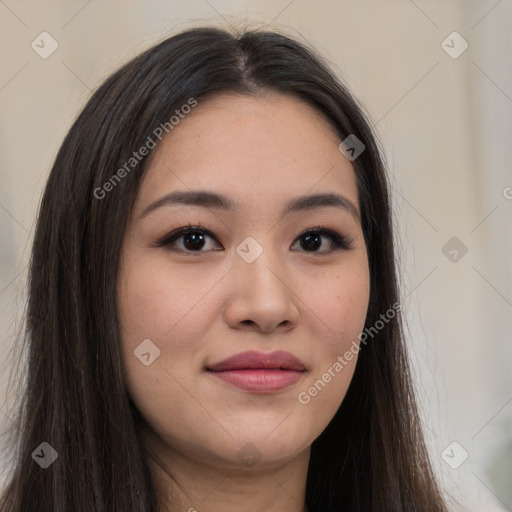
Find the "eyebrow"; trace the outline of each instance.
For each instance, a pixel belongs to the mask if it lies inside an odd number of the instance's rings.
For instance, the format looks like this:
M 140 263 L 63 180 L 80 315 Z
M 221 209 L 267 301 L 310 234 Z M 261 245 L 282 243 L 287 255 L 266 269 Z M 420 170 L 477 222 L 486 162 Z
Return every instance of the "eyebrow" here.
M 192 190 L 190 191 L 174 191 L 161 197 L 148 205 L 141 214 L 140 219 L 146 216 L 151 212 L 161 207 L 166 206 L 179 204 L 195 206 L 228 211 L 237 213 L 239 209 L 236 203 L 228 197 L 208 191 L 200 190 Z M 341 208 L 351 214 L 359 223 L 361 222 L 360 215 L 354 203 L 347 198 L 337 193 L 324 193 L 320 194 L 307 195 L 296 197 L 286 204 L 281 214 L 283 218 L 287 214 L 325 207 L 334 207 Z

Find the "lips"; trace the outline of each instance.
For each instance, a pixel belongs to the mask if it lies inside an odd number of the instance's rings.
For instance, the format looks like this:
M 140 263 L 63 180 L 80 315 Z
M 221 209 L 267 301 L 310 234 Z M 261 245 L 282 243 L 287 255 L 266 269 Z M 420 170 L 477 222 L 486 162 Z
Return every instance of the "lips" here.
M 262 369 L 291 370 L 300 372 L 305 370 L 305 366 L 298 358 L 287 352 L 281 351 L 277 351 L 267 354 L 254 351 L 248 351 L 233 356 L 220 362 L 214 364 L 208 367 L 208 370 L 218 372 L 233 370 L 256 369 Z
M 275 392 L 290 386 L 299 380 L 306 371 L 304 364 L 297 358 L 288 352 L 278 351 L 267 354 L 254 351 L 241 353 L 207 367 L 207 371 L 224 382 L 237 387 L 246 391 L 261 393 Z

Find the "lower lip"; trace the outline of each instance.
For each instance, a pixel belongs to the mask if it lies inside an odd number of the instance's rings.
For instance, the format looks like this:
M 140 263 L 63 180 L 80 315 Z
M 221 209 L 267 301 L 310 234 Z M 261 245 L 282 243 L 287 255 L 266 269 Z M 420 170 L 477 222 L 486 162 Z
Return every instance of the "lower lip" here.
M 233 370 L 214 372 L 209 372 L 225 382 L 233 385 L 244 390 L 255 392 L 269 392 L 278 391 L 287 387 L 298 381 L 302 377 L 303 372 L 291 370 L 253 369 L 246 369 L 242 370 Z

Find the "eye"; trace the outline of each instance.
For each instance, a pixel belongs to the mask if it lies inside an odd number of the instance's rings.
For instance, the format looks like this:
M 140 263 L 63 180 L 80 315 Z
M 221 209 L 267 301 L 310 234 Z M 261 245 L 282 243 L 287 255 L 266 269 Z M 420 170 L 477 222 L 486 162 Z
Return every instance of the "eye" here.
M 208 247 L 208 239 L 212 240 L 216 243 L 218 247 L 222 247 L 214 236 L 206 229 L 199 225 L 195 226 L 189 225 L 178 229 L 166 235 L 156 243 L 157 246 L 164 247 L 169 250 L 185 252 L 194 252 L 199 253 L 208 250 L 222 250 L 222 248 Z M 314 228 L 309 229 L 300 235 L 292 246 L 293 247 L 299 242 L 302 249 L 306 252 L 321 253 L 330 253 L 337 250 L 347 250 L 351 249 L 351 241 L 346 237 L 330 229 L 319 226 Z M 328 248 L 321 250 L 325 244 L 324 239 L 328 239 Z
M 351 249 L 351 241 L 346 237 L 330 229 L 319 227 L 312 228 L 301 234 L 298 238 L 301 248 L 307 252 L 330 253 L 337 250 L 347 250 Z M 330 249 L 320 251 L 318 249 L 323 247 L 323 238 L 328 238 Z
M 206 249 L 212 249 L 207 247 L 206 241 L 209 239 L 216 241 L 215 237 L 207 230 L 201 226 L 194 226 L 188 225 L 188 226 L 180 228 L 168 234 L 163 238 L 158 241 L 156 245 L 171 250 L 176 250 L 184 252 L 205 252 L 201 250 L 206 246 Z

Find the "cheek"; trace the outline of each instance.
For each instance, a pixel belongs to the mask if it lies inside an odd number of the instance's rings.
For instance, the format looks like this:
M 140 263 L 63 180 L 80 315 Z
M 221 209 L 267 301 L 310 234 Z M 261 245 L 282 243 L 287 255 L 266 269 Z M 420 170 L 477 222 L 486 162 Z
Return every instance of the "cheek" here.
M 120 272 L 120 283 L 118 291 L 118 314 L 125 344 L 134 343 L 137 339 L 152 338 L 171 343 L 174 338 L 173 333 L 179 331 L 185 318 L 194 314 L 195 310 L 215 283 L 215 276 L 210 272 L 200 272 L 192 266 L 177 273 L 171 265 L 158 259 L 143 258 L 135 259 L 126 261 Z
M 120 267 L 117 298 L 123 362 L 126 370 L 129 391 L 140 394 L 142 400 L 152 387 L 157 393 L 158 389 L 180 390 L 179 384 L 190 380 L 190 370 L 201 368 L 205 355 L 205 341 L 219 313 L 218 283 L 224 272 L 206 265 L 184 265 L 177 271 L 175 265 L 170 264 L 165 252 L 150 258 L 145 254 L 140 255 L 134 250 L 126 251 Z M 136 355 L 143 341 L 158 356 L 147 368 Z M 153 360 L 152 353 L 148 359 Z M 173 394 L 169 392 L 169 400 Z
M 120 268 L 118 294 L 118 313 L 121 335 L 121 345 L 126 387 L 129 395 L 139 410 L 157 432 L 172 442 L 183 445 L 187 442 L 186 434 L 192 424 L 208 422 L 209 418 L 202 407 L 190 398 L 191 370 L 200 366 L 205 325 L 198 321 L 198 312 L 203 319 L 209 316 L 207 310 L 212 304 L 205 298 L 218 279 L 210 273 L 206 275 L 191 267 L 176 275 L 176 271 L 171 272 L 172 266 L 159 263 L 153 259 L 132 257 L 125 259 Z M 148 360 L 138 358 L 134 351 L 139 355 L 149 353 Z M 138 350 L 142 343 L 146 344 L 144 350 Z M 179 411 L 178 415 L 170 411 Z
M 307 297 L 307 307 L 304 311 L 309 311 L 311 330 L 310 334 L 315 344 L 310 375 L 298 392 L 297 400 L 312 419 L 311 430 L 313 436 L 318 435 L 330 421 L 338 409 L 350 385 L 357 361 L 360 346 L 358 337 L 363 329 L 366 317 L 369 299 L 369 274 L 366 266 L 363 264 L 346 267 L 328 278 L 318 280 L 315 286 L 310 286 L 304 289 L 304 297 Z
M 208 279 L 195 279 L 191 276 L 171 274 L 165 265 L 159 265 L 154 261 L 150 262 L 142 259 L 127 261 L 118 292 L 118 311 L 121 335 L 122 360 L 125 372 L 127 391 L 143 415 L 156 425 L 165 423 L 165 412 L 171 410 L 187 410 L 186 397 L 179 383 L 187 383 L 189 379 L 187 372 L 195 364 L 200 364 L 202 329 L 201 323 L 192 321 L 199 307 L 205 309 L 201 299 L 212 285 Z
M 352 265 L 347 265 L 328 275 L 322 276 L 312 285 L 301 286 L 302 292 L 312 318 L 316 317 L 315 324 L 318 330 L 317 337 L 324 340 L 323 346 L 327 352 L 335 353 L 341 350 L 359 335 L 364 326 L 369 300 L 369 273 L 366 265 L 362 261 Z

